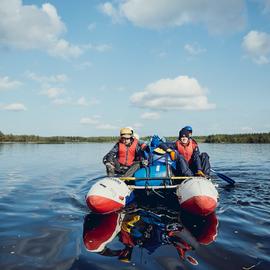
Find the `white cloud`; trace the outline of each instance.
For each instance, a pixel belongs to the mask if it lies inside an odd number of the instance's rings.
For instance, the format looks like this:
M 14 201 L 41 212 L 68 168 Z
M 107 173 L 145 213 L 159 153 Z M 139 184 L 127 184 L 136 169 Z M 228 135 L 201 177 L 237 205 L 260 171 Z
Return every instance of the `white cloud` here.
M 151 109 L 162 110 L 204 110 L 211 109 L 215 108 L 215 104 L 209 104 L 205 93 L 207 89 L 203 89 L 195 78 L 191 78 L 187 76 L 180 76 L 173 79 L 162 79 L 156 82 L 147 85 L 145 89 L 132 95 L 130 99 L 132 104 L 139 107 Z
M 110 50 L 111 50 L 112 46 L 108 44 L 101 44 L 96 46 L 93 48 L 99 52 L 104 52 Z
M 52 98 L 52 103 L 56 105 L 64 105 L 79 106 L 83 106 L 88 107 L 86 106 L 96 105 L 100 103 L 96 98 L 92 98 L 88 100 L 83 96 L 79 97 L 77 100 L 73 98 L 69 97 L 63 97 L 59 98 L 62 94 L 66 92 L 65 89 L 59 88 L 51 88 L 47 90 L 42 92 L 43 95 L 47 95 L 51 100 Z
M 40 8 L 34 5 L 23 5 L 22 0 L 1 0 L 0 9 L 0 44 L 2 44 L 9 47 L 21 49 L 38 49 L 46 51 L 51 55 L 66 58 L 79 56 L 83 51 L 79 46 L 73 45 L 60 37 L 67 31 L 65 25 L 58 14 L 56 9 L 52 4 L 46 3 Z
M 152 120 L 156 120 L 160 118 L 160 117 L 159 113 L 155 112 L 146 112 L 142 114 L 141 117 L 143 119 Z
M 54 98 L 52 101 L 53 104 L 58 105 L 64 105 L 71 104 L 72 102 L 71 98 L 69 97 L 65 98 Z
M 242 46 L 245 51 L 246 52 L 248 57 L 252 59 L 255 63 L 260 64 L 265 64 L 269 63 L 270 59 L 270 34 L 263 32 L 255 31 L 253 30 L 248 33 L 243 39 Z
M 158 56 L 161 58 L 166 58 L 168 55 L 168 53 L 164 51 L 160 52 L 159 51 Z
M 113 6 L 110 2 L 107 2 L 99 6 L 100 10 L 105 14 L 112 18 L 113 22 L 116 23 L 120 21 L 121 21 L 121 15 L 119 10 Z
M 1 107 L 2 110 L 13 111 L 26 111 L 27 109 L 24 104 L 20 103 L 11 103 L 13 104 L 3 105 Z
M 91 67 L 92 65 L 93 64 L 89 61 L 84 61 L 86 62 L 79 63 L 75 65 L 76 68 L 80 70 L 83 70 Z
M 85 106 L 96 105 L 100 103 L 99 100 L 95 99 L 97 98 L 93 98 L 89 100 L 88 100 L 83 96 L 79 98 L 75 103 L 77 105 L 81 106 Z
M 88 28 L 89 31 L 92 31 L 96 29 L 96 23 L 90 23 L 87 28 Z
M 89 44 L 81 46 L 86 50 L 93 50 L 99 52 L 104 52 L 108 51 L 112 49 L 112 46 L 109 44 L 93 44 L 89 43 Z
M 100 124 L 96 126 L 97 129 L 106 130 L 115 130 L 120 129 L 118 127 L 110 124 Z
M 63 83 L 67 81 L 68 79 L 67 75 L 63 74 L 52 75 L 50 76 L 45 76 L 39 75 L 33 72 L 27 71 L 26 74 L 26 76 L 30 79 L 34 81 L 36 81 L 42 84 L 53 83 Z
M 190 55 L 195 56 L 205 52 L 206 50 L 200 47 L 201 46 L 197 43 L 192 43 L 194 44 L 185 44 L 184 48 L 186 52 L 188 52 Z
M 262 14 L 266 14 L 270 13 L 270 0 L 253 0 L 253 2 L 257 3 L 261 9 L 262 10 Z
M 53 56 L 58 56 L 66 59 L 71 57 L 76 58 L 82 54 L 83 52 L 83 50 L 78 46 L 72 45 L 67 41 L 63 39 L 59 39 L 55 44 L 48 49 L 48 53 Z
M 21 82 L 15 80 L 11 80 L 8 76 L 3 76 L 5 77 L 0 77 L 0 91 L 3 90 L 7 90 L 15 88 L 19 86 L 20 84 L 21 86 Z
M 252 127 L 244 126 L 246 127 L 242 127 L 241 126 L 240 131 L 246 133 L 251 133 L 255 132 L 253 128 Z
M 143 124 L 138 122 L 133 124 L 134 128 L 137 128 L 135 129 L 139 128 L 138 129 L 140 128 L 143 127 Z
M 270 0 L 264 0 L 264 11 L 263 9 L 264 13 L 270 13 Z
M 217 33 L 225 31 L 237 31 L 243 29 L 246 23 L 246 8 L 244 0 L 222 0 L 218 1 L 214 0 L 205 0 L 201 1 L 195 0 L 146 0 L 124 0 L 119 2 L 115 7 L 112 3 L 107 2 L 101 6 L 101 11 L 112 18 L 113 22 L 117 22 L 121 21 L 121 18 L 125 18 L 135 25 L 150 28 L 158 28 L 178 26 L 182 26 L 186 24 L 202 24 L 206 26 L 210 32 Z
M 89 117 L 84 117 L 80 119 L 80 124 L 89 125 L 95 125 L 99 123 L 98 117 L 91 117 L 93 118 Z
M 65 92 L 65 89 L 62 88 L 52 87 L 46 90 L 42 91 L 42 94 L 48 96 L 50 98 L 55 98 L 59 96 Z
M 84 106 L 88 106 L 88 104 L 85 98 L 85 96 L 84 98 L 83 96 L 79 98 L 76 103 L 78 104 L 76 105 Z

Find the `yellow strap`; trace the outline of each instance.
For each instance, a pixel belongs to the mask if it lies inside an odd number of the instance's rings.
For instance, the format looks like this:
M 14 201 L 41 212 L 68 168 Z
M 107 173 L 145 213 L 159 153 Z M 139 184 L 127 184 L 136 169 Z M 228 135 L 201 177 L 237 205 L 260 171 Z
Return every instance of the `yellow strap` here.
M 167 152 L 162 149 L 158 147 L 153 150 L 153 151 L 158 154 L 159 154 L 163 155 Z
M 121 227 L 124 231 L 129 232 L 131 231 L 131 227 L 134 227 L 135 226 L 135 222 L 136 223 L 140 220 L 140 216 L 138 215 L 136 215 L 132 217 L 131 220 L 128 220 L 123 222 Z

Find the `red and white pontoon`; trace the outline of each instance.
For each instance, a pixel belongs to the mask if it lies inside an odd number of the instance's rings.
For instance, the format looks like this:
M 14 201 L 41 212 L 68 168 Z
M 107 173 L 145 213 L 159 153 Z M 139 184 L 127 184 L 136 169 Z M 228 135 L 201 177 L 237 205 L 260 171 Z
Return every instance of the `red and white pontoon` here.
M 154 190 L 157 194 L 157 192 L 161 193 L 165 190 L 171 189 L 175 190 L 181 208 L 190 213 L 202 216 L 206 216 L 214 212 L 218 204 L 218 193 L 216 188 L 210 179 L 195 176 L 189 177 L 178 177 L 172 176 L 170 177 L 157 176 L 145 178 L 139 177 L 114 178 L 105 177 L 95 183 L 89 191 L 86 197 L 86 201 L 88 206 L 93 212 L 98 213 L 105 214 L 118 211 L 125 207 L 127 203 L 132 199 L 134 190 L 145 190 L 149 191 Z M 134 183 L 132 185 L 128 184 L 130 180 Z M 142 181 L 146 183 L 143 186 Z

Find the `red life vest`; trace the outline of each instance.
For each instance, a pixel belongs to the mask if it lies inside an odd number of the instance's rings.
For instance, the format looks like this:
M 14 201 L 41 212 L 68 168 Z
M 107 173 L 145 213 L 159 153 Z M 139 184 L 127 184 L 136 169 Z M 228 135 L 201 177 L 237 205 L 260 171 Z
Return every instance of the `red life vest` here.
M 121 142 L 119 142 L 118 156 L 118 160 L 121 165 L 127 166 L 131 166 L 135 158 L 136 152 L 136 148 L 138 144 L 138 140 L 134 138 L 134 139 L 131 145 L 129 146 L 127 146 Z
M 130 233 L 127 232 L 123 230 L 121 230 L 121 235 L 120 233 L 121 241 L 122 243 L 129 246 L 134 247 L 135 245 L 130 234 Z
M 191 138 L 190 139 L 194 145 L 195 144 L 197 147 L 198 145 L 198 144 L 195 139 Z
M 189 140 L 188 144 L 184 145 L 182 144 L 180 140 L 177 140 L 176 142 L 176 146 L 179 153 L 184 156 L 185 160 L 190 164 L 191 163 L 191 159 L 193 152 L 197 146 L 197 143 L 192 140 Z

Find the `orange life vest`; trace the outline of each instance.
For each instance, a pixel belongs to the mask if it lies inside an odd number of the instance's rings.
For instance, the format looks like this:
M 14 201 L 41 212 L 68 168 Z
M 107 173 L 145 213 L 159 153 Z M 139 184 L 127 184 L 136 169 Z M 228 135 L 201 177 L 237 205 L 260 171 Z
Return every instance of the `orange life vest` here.
M 135 158 L 136 152 L 136 148 L 138 144 L 138 140 L 134 138 L 134 139 L 131 145 L 129 146 L 127 146 L 121 142 L 119 142 L 118 156 L 118 160 L 121 165 L 127 166 L 131 166 Z
M 187 145 L 183 145 L 180 140 L 177 140 L 176 142 L 176 146 L 179 153 L 184 156 L 185 160 L 190 164 L 191 163 L 191 159 L 193 152 L 197 146 L 197 143 L 190 139 Z

